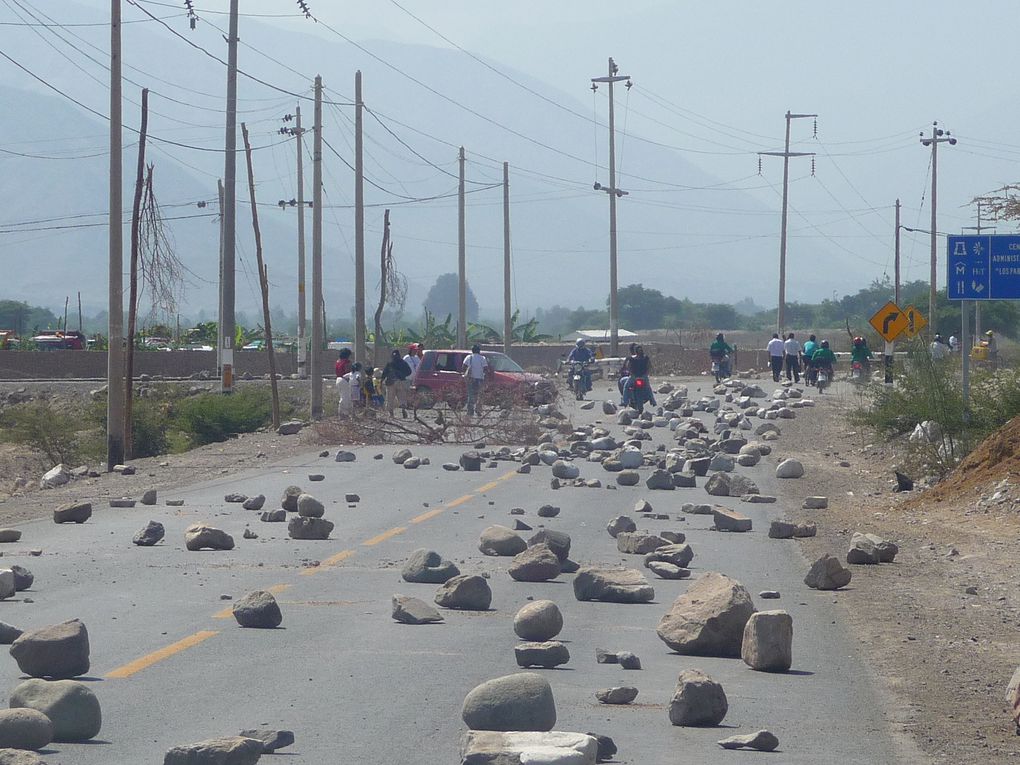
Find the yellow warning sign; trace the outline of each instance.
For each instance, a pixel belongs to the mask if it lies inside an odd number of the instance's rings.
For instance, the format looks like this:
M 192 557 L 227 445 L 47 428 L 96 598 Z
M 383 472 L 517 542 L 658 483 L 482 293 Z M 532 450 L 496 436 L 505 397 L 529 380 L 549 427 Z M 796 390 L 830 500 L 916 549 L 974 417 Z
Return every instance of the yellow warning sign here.
M 928 322 L 924 315 L 914 306 L 910 305 L 904 311 L 908 322 L 907 327 L 902 331 L 902 336 L 908 339 L 911 339 L 918 335 L 928 324 Z
M 894 302 L 890 301 L 872 316 L 868 323 L 888 342 L 893 342 L 909 325 L 908 316 Z

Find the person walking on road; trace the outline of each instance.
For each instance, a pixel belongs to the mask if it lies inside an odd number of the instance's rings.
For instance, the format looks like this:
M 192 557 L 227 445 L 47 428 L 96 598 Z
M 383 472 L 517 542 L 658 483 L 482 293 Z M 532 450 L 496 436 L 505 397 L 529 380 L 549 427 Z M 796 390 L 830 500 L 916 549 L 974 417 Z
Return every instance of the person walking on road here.
M 402 359 L 398 350 L 393 350 L 389 361 L 382 370 L 382 381 L 386 392 L 385 401 L 390 417 L 394 416 L 395 406 L 399 403 L 401 410 L 402 418 L 407 419 L 408 381 L 412 373 L 410 365 Z
M 931 358 L 935 361 L 940 361 L 945 358 L 949 350 L 947 346 L 944 343 L 940 334 L 936 333 L 930 347 Z
M 481 353 L 480 345 L 476 344 L 472 346 L 471 353 L 464 358 L 463 365 L 463 375 L 465 379 L 467 390 L 467 412 L 469 416 L 475 416 L 479 398 L 488 366 L 488 362 Z
M 800 381 L 800 363 L 799 359 L 802 349 L 800 343 L 795 339 L 795 335 L 791 331 L 788 335 L 784 343 L 786 375 L 787 379 L 799 383 Z
M 774 333 L 771 340 L 767 343 L 767 349 L 769 356 L 770 365 L 774 382 L 779 382 L 782 373 L 785 350 L 783 341 L 779 337 L 779 333 Z
M 408 353 L 403 357 L 403 361 L 408 364 L 411 371 L 409 378 L 413 376 L 421 362 L 423 354 L 422 345 L 418 343 L 412 343 L 407 347 Z

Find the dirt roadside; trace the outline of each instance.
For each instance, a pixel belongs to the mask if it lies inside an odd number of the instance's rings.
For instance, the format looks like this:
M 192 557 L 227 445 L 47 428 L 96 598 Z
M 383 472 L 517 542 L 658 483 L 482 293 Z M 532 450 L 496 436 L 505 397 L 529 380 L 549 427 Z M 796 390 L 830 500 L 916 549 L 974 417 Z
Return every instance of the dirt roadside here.
M 814 397 L 820 406 L 800 410 L 797 419 L 785 422 L 775 457 L 793 456 L 804 463 L 807 475 L 797 481 L 783 482 L 787 507 L 798 508 L 806 495 L 828 496 L 828 510 L 793 509 L 786 514 L 792 519 L 817 522 L 818 537 L 799 541 L 808 561 L 828 552 L 844 560 L 853 532 L 872 532 L 898 543 L 900 551 L 894 564 L 854 566 L 851 586 L 836 595 L 850 625 L 861 641 L 863 652 L 888 697 L 889 718 L 894 729 L 910 735 L 931 762 L 996 764 L 1016 762 L 1020 747 L 1004 696 L 1007 682 L 1020 660 L 1020 594 L 1015 586 L 1020 565 L 1020 517 L 1009 502 L 979 506 L 972 500 L 940 501 L 934 493 L 895 494 L 893 471 L 902 457 L 896 446 L 848 424 L 846 415 L 857 397 L 837 391 Z M 985 497 L 995 491 L 995 486 L 982 487 Z

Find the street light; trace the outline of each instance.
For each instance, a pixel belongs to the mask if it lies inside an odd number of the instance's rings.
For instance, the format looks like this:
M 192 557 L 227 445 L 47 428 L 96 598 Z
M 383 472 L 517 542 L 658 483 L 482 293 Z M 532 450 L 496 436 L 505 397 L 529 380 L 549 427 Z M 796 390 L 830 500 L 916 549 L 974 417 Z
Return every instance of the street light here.
M 932 157 L 931 218 L 930 233 L 931 237 L 930 262 L 929 319 L 933 332 L 936 326 L 937 253 L 937 148 L 939 143 L 947 143 L 954 146 L 957 142 L 957 138 L 951 136 L 950 131 L 939 128 L 937 121 L 933 123 L 931 137 L 926 137 L 923 130 L 920 134 L 920 143 L 926 147 L 931 147 Z

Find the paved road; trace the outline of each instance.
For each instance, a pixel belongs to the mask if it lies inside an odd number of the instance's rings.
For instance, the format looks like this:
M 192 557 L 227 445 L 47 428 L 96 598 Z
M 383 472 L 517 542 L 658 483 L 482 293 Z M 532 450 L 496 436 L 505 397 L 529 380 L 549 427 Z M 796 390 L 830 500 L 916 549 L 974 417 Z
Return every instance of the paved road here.
M 838 615 L 837 595 L 811 592 L 801 584 L 806 564 L 793 541 L 768 540 L 767 526 L 780 507 L 723 501 L 754 516 L 756 530 L 746 535 L 714 533 L 707 517 L 644 523 L 643 528 L 684 530 L 696 552 L 695 571 L 717 570 L 741 580 L 753 594 L 765 588 L 782 591 L 781 601 L 755 601 L 758 608 L 785 607 L 795 618 L 794 671 L 784 674 L 754 673 L 739 660 L 672 655 L 654 633 L 656 622 L 687 583 L 655 580 L 656 603 L 645 605 L 578 603 L 568 577 L 546 584 L 515 583 L 504 573 L 507 559 L 483 557 L 477 550 L 478 532 L 491 523 L 511 524 L 510 507 L 526 508 L 525 521 L 537 528 L 543 521 L 534 512 L 547 501 L 563 508 L 546 526 L 571 533 L 575 561 L 640 565 L 640 557 L 620 555 L 604 524 L 643 497 L 675 518 L 683 501 L 708 501 L 702 487 L 661 493 L 635 488 L 550 490 L 547 467 L 519 476 L 507 461 L 480 473 L 448 473 L 439 468 L 463 451 L 453 447 L 419 448 L 433 464 L 411 472 L 392 464 L 389 448 L 365 447 L 352 464 L 311 456 L 180 490 L 185 507 L 142 507 L 124 511 L 100 507 L 88 524 L 59 526 L 43 521 L 23 524 L 23 542 L 4 550 L 4 562 L 27 564 L 38 577 L 31 599 L 0 602 L 0 619 L 27 628 L 80 616 L 92 639 L 92 685 L 105 711 L 101 743 L 54 745 L 47 761 L 61 765 L 159 764 L 167 747 L 265 724 L 297 732 L 289 763 L 456 763 L 463 696 L 480 681 L 514 672 L 512 616 L 530 597 L 555 599 L 564 612 L 571 661 L 565 668 L 544 672 L 554 687 L 561 730 L 596 731 L 615 737 L 623 764 L 667 765 L 679 762 L 725 763 L 755 756 L 723 751 L 714 742 L 725 735 L 768 727 L 780 736 L 783 763 L 897 762 L 867 670 Z M 490 573 L 494 608 L 488 613 L 447 612 L 444 626 L 408 627 L 390 621 L 390 594 L 398 592 L 431 600 L 434 586 L 403 583 L 398 572 L 409 552 L 423 545 L 437 549 L 467 572 Z M 285 524 L 260 524 L 256 514 L 222 501 L 226 492 L 265 493 L 271 506 L 289 484 L 299 484 L 322 499 L 337 529 L 327 542 L 287 540 Z M 669 726 L 666 710 L 679 670 L 700 667 L 724 684 L 731 708 L 722 729 L 686 729 Z M 221 594 L 237 598 L 258 587 L 275 591 L 284 612 L 283 628 L 272 631 L 238 629 Z M 185 552 L 183 529 L 201 519 L 232 532 L 238 544 L 231 552 Z M 599 706 L 592 695 L 596 687 L 636 684 L 641 696 L 628 707 Z M 635 651 L 645 667 L 639 672 L 595 663 L 595 647 Z M 150 518 L 166 524 L 167 540 L 156 548 L 135 548 L 130 536 Z M 747 472 L 767 494 L 779 491 L 768 458 Z M 18 682 L 17 664 L 3 651 L 0 672 L 11 688 Z M 141 494 L 145 476 L 124 477 L 125 493 Z M 600 466 L 583 462 L 582 476 L 612 479 Z M 603 417 L 566 404 L 576 422 Z M 240 538 L 246 524 L 259 533 L 258 541 Z M 345 492 L 361 494 L 357 507 L 346 506 Z M 669 443 L 669 430 L 655 429 L 655 440 Z M 325 473 L 323 483 L 308 483 L 308 473 Z M 30 546 L 44 549 L 42 558 L 27 557 Z

